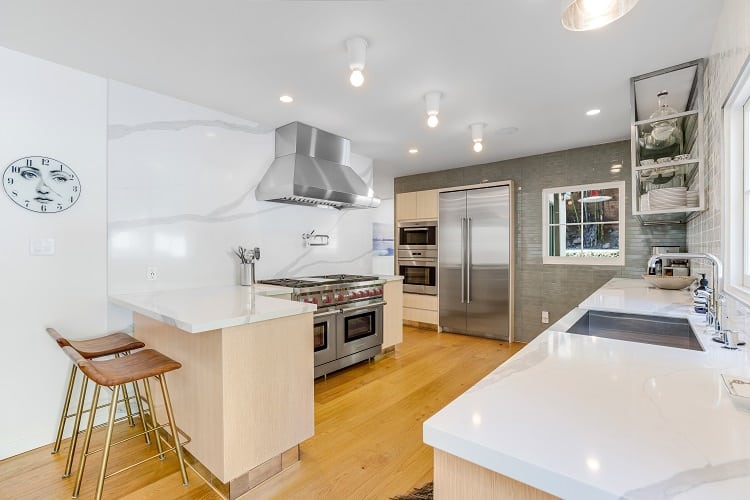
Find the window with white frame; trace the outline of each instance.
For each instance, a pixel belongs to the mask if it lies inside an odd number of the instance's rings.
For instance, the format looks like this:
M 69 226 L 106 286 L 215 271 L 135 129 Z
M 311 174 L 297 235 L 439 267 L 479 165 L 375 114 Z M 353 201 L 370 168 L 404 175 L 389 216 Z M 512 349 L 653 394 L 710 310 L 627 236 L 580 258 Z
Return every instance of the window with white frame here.
M 750 71 L 750 59 L 747 60 L 723 106 L 723 142 L 722 167 L 723 187 L 717 198 L 722 201 L 713 201 L 715 208 L 721 206 L 722 218 L 722 259 L 725 265 L 724 286 L 726 292 L 745 302 L 750 304 Z
M 543 212 L 543 264 L 618 265 L 624 265 L 624 229 L 625 201 L 624 196 L 625 182 L 613 182 L 561 187 L 544 189 L 542 194 Z

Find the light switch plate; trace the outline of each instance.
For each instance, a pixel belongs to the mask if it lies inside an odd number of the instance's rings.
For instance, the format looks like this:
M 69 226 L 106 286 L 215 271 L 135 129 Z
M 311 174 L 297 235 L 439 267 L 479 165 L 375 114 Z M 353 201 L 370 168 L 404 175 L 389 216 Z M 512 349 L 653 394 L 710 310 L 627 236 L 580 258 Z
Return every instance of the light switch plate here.
M 547 311 L 542 311 L 542 323 L 547 324 L 549 323 L 549 312 Z
M 29 254 L 32 256 L 51 256 L 55 255 L 55 238 L 40 238 L 38 239 L 31 239 L 29 242 Z

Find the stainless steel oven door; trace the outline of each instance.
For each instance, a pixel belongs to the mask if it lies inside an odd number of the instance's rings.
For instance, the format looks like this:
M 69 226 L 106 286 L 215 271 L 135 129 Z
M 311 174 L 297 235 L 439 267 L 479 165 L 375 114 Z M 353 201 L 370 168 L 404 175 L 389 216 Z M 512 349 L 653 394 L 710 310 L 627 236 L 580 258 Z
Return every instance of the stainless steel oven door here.
M 404 277 L 403 286 L 403 291 L 407 293 L 413 293 L 429 295 L 437 295 L 438 291 L 437 261 L 432 259 L 398 259 L 398 274 Z
M 363 350 L 380 345 L 383 341 L 383 308 L 385 302 L 379 301 L 375 303 L 360 305 L 352 305 L 341 309 L 341 313 L 338 317 L 338 336 L 336 348 L 338 357 L 354 354 Z
M 314 366 L 318 366 L 336 359 L 337 320 L 339 313 L 339 308 L 331 311 L 314 314 L 313 320 L 314 320 L 313 334 L 314 340 Z

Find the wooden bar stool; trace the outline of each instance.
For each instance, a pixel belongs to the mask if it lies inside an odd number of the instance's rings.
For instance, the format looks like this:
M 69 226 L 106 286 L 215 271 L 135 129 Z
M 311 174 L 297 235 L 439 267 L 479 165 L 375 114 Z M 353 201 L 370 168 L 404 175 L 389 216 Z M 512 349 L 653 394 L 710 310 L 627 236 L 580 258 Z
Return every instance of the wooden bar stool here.
M 68 340 L 53 328 L 47 328 L 47 332 L 61 348 L 70 347 L 79 353 L 84 359 L 92 359 L 112 355 L 116 356 L 129 355 L 131 351 L 142 348 L 146 345 L 129 335 L 119 332 L 100 337 L 83 340 Z M 64 404 L 60 419 L 56 438 L 52 453 L 57 453 L 61 445 L 65 424 L 68 418 L 75 417 L 65 470 L 62 477 L 69 477 L 71 472 L 73 458 L 80 428 L 80 421 L 85 410 L 83 409 L 88 379 L 84 377 L 81 386 L 77 407 L 77 411 L 73 414 L 69 414 L 72 395 L 78 368 L 74 361 L 70 375 Z M 138 387 L 133 384 L 137 408 L 145 430 L 146 426 L 140 394 Z M 130 425 L 134 425 L 129 396 L 125 387 L 123 387 L 124 402 L 128 420 Z M 151 442 L 147 433 L 146 439 L 147 445 Z
M 188 484 L 179 430 L 176 425 L 165 378 L 167 372 L 180 368 L 181 364 L 152 349 L 144 349 L 128 356 L 104 360 L 87 360 L 70 346 L 64 346 L 63 350 L 74 360 L 78 367 L 95 385 L 78 472 L 72 497 L 78 497 L 87 457 L 102 450 L 102 461 L 96 491 L 96 500 L 101 499 L 105 477 L 106 478 L 157 457 L 163 458 L 165 452 L 176 450 L 184 486 Z M 114 443 L 112 439 L 119 390 L 125 384 L 143 380 L 150 396 L 148 381 L 149 377 L 156 377 L 160 383 L 167 416 L 168 424 L 155 425 L 151 430 L 155 432 L 157 444 L 161 439 L 155 431 L 169 425 L 174 442 L 173 446 L 165 450 L 160 447 L 157 454 L 120 470 L 107 474 L 107 464 L 111 446 L 121 443 L 139 435 L 149 433 L 148 428 L 143 432 Z M 104 447 L 90 452 L 89 449 L 100 390 L 102 386 L 111 387 L 114 392 L 110 406 Z M 154 409 L 149 396 L 149 405 L 152 415 Z

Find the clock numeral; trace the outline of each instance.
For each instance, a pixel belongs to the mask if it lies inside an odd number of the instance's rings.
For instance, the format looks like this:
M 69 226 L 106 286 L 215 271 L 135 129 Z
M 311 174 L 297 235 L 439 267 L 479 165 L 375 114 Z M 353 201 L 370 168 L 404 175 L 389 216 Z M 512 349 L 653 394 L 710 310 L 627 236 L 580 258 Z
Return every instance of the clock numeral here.
M 11 167 L 11 172 L 14 173 L 20 173 L 20 167 L 15 165 Z
M 25 164 L 27 167 L 31 167 L 33 164 L 33 160 L 31 159 L 27 159 L 25 160 Z
M 49 159 L 47 158 L 42 158 L 41 161 L 42 165 L 49 165 Z
M 12 191 L 11 192 L 14 197 L 18 195 L 18 192 L 14 190 Z
M 61 210 L 63 209 L 63 205 L 60 203 L 58 203 L 57 206 L 57 210 Z
M 11 185 L 14 183 L 14 179 L 12 178 L 7 178 L 7 183 Z
M 30 203 L 30 201 L 29 200 L 25 200 L 25 207 L 27 207 L 27 209 Z
M 78 192 L 78 186 L 73 186 L 73 192 Z
M 70 198 L 70 202 L 73 203 L 74 201 L 74 196 L 71 196 Z
M 40 211 L 43 212 L 47 212 L 47 206 L 44 204 L 43 203 L 40 207 Z

